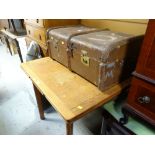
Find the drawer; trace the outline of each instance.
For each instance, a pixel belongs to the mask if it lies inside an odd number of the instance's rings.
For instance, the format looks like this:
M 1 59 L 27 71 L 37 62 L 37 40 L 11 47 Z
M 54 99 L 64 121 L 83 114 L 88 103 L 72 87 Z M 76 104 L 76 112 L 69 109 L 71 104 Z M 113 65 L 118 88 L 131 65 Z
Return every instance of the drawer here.
M 44 23 L 43 19 L 25 19 L 25 23 L 31 24 L 37 26 L 44 27 Z
M 143 114 L 147 116 L 148 117 L 153 118 L 155 121 L 155 85 L 153 85 L 142 80 L 135 78 L 133 78 L 132 83 L 132 85 L 129 92 L 128 99 L 128 104 L 133 107 L 136 111 L 138 111 Z
M 47 29 L 48 28 L 58 26 L 73 25 L 75 25 L 80 24 L 80 20 L 76 19 L 25 19 L 25 23 L 28 24 L 35 26 L 43 27 Z
M 46 44 L 46 34 L 45 29 L 41 28 L 37 28 L 30 25 L 26 25 L 26 27 L 27 35 L 32 38 L 36 40 L 41 43 Z
M 47 47 L 44 45 L 40 43 L 38 43 L 42 51 L 44 56 L 49 56 L 48 53 Z M 29 37 L 26 37 L 25 39 L 27 48 L 28 48 L 31 42 L 32 41 L 34 40 Z

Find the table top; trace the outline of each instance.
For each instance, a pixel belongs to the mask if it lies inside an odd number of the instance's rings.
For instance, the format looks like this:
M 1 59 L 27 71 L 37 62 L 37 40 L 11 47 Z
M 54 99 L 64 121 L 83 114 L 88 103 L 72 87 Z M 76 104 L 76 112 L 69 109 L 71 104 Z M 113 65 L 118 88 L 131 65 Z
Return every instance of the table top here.
M 48 57 L 45 58 L 43 58 L 31 61 L 24 63 L 21 64 L 21 67 L 30 78 L 35 86 L 37 87 L 42 94 L 44 94 L 47 99 L 51 104 L 62 116 L 66 121 L 74 121 L 80 118 L 91 111 L 101 106 L 118 95 L 122 90 L 124 88 L 129 85 L 129 80 L 122 82 L 124 83 L 118 84 L 107 90 L 103 92 L 100 91 L 97 87 L 81 77 L 75 73 L 72 72 L 62 65 Z

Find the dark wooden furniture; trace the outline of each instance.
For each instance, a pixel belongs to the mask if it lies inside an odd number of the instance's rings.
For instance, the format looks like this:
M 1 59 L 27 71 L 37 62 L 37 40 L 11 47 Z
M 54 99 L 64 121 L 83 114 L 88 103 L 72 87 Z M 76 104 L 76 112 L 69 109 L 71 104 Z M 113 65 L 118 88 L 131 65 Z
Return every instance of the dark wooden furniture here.
M 103 117 L 101 129 L 101 135 L 135 135 L 135 133 L 130 130 L 126 127 L 124 126 L 113 117 L 107 110 L 103 110 Z
M 127 88 L 126 90 L 121 93 L 116 99 L 109 102 L 102 107 L 103 109 L 103 117 L 102 121 L 101 134 L 106 135 L 108 134 L 113 135 L 134 135 L 132 134 L 141 135 L 154 135 L 155 133 L 155 129 L 153 128 L 149 125 L 144 122 L 143 121 L 136 118 L 130 118 L 128 122 L 129 123 L 124 124 L 124 125 L 120 122 L 119 121 L 122 116 L 122 105 L 123 107 L 126 102 L 125 102 L 128 92 Z
M 129 115 L 136 117 L 143 120 L 154 127 L 155 127 L 155 20 L 149 20 L 149 21 L 145 36 L 142 46 L 140 54 L 135 72 L 133 73 L 133 77 L 131 86 L 128 97 L 127 103 L 123 108 L 124 117 L 120 120 L 122 123 L 126 123 Z

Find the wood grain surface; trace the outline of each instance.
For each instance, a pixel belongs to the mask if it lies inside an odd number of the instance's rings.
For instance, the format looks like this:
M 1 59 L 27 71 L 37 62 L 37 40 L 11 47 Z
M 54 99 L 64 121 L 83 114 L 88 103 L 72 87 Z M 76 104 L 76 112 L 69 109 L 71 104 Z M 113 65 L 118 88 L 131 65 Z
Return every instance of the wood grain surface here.
M 128 80 L 121 84 L 116 85 L 109 89 L 103 92 L 102 92 L 94 85 L 84 79 L 78 75 L 68 70 L 68 69 L 57 62 L 48 57 L 40 59 L 31 61 L 21 64 L 21 67 L 30 78 L 35 86 L 39 89 L 41 93 L 45 95 L 45 96 L 52 105 L 62 116 L 66 121 L 74 121 L 78 119 L 97 108 L 101 106 L 118 95 L 122 90 L 124 88 L 129 85 L 129 80 Z

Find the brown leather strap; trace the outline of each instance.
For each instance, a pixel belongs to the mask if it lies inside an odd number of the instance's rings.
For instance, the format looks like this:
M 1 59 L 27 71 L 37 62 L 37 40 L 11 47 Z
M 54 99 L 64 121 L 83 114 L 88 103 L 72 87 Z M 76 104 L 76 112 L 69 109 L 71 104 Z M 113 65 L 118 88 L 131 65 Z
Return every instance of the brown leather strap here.
M 100 64 L 99 62 L 99 73 L 98 84 L 97 85 L 100 90 L 101 90 L 103 86 L 102 87 L 102 82 L 103 78 L 102 77 L 104 72 L 105 74 L 105 65 L 102 61 Z
M 73 55 L 72 51 L 73 53 L 73 50 L 71 46 L 70 42 L 73 37 L 85 34 L 96 32 L 105 31 L 110 29 L 94 29 L 96 30 L 91 30 L 83 32 L 79 32 L 75 34 L 73 34 L 68 38 L 67 43 L 67 51 L 68 63 L 68 67 L 71 71 L 71 61 L 70 60 Z
M 49 28 L 46 33 L 46 38 L 49 51 L 51 51 L 50 46 L 50 42 L 52 42 L 52 40 L 50 40 L 49 36 L 49 32 L 53 30 L 61 28 L 73 27 L 82 26 L 80 25 L 66 25 L 64 26 L 58 26 Z M 49 52 L 49 55 L 52 59 L 52 52 Z
M 68 38 L 67 43 L 68 48 L 69 47 L 70 41 L 73 37 L 81 35 L 90 33 L 104 31 L 109 29 L 94 29 L 96 30 L 91 30 L 87 31 L 79 32 L 75 34 L 73 34 Z
M 49 28 L 46 33 L 46 38 L 48 42 L 49 40 L 48 41 L 49 38 L 49 32 L 56 29 L 63 28 L 71 27 L 82 26 L 80 25 L 66 25 L 64 26 L 58 26 Z

